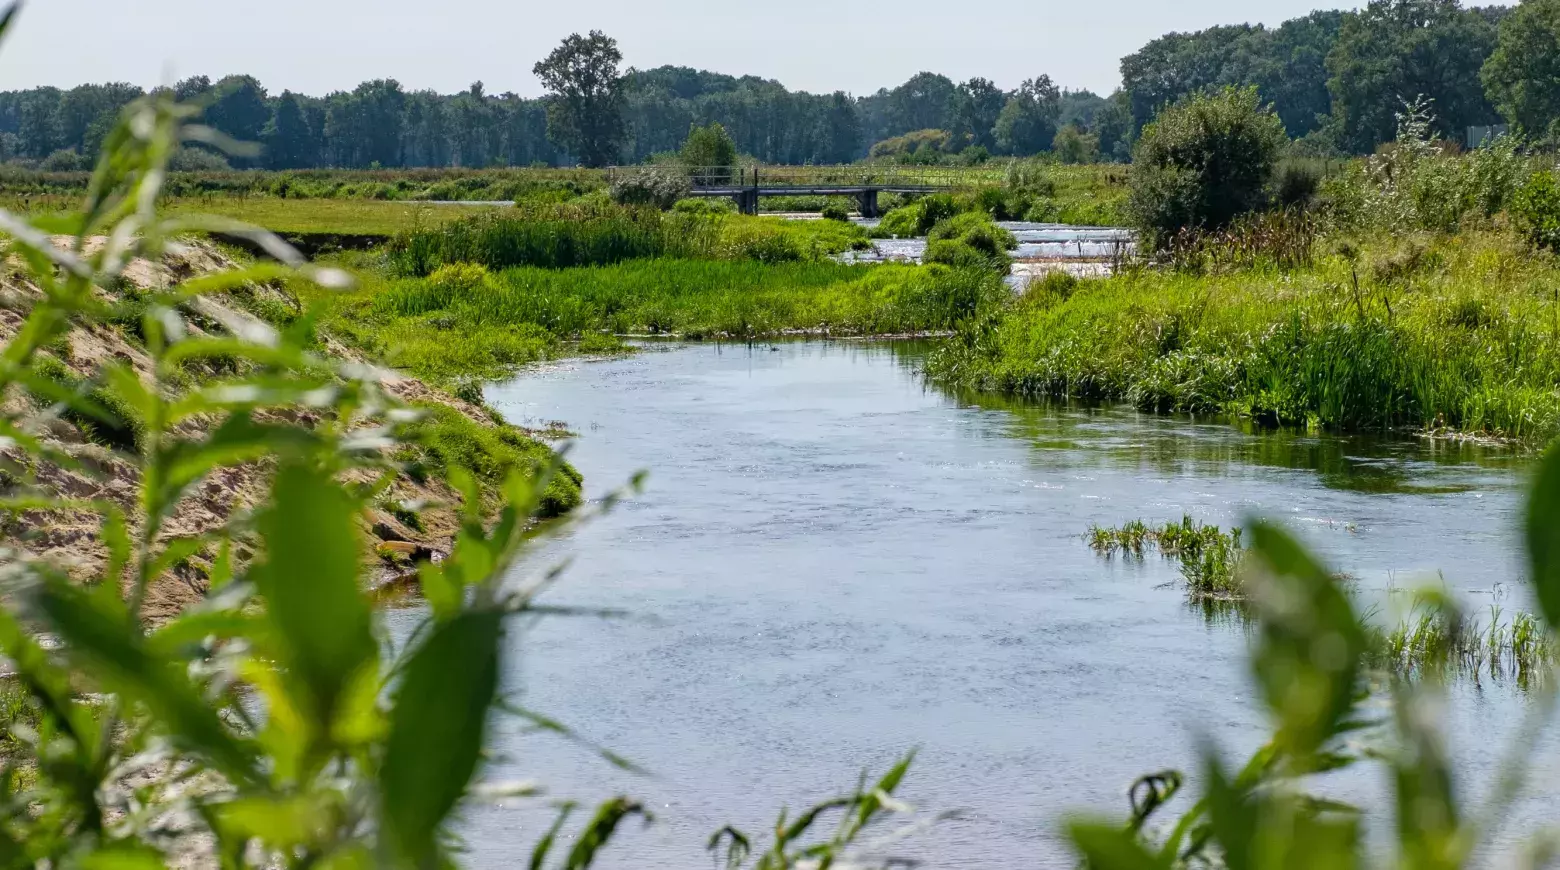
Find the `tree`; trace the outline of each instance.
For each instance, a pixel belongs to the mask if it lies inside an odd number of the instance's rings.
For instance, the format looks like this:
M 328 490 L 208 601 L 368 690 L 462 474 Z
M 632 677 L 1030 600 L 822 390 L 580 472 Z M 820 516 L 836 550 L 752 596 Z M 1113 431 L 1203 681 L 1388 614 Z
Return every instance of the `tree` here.
M 1133 137 L 1136 130 L 1133 124 L 1129 99 L 1125 91 L 1117 90 L 1094 115 L 1093 129 L 1102 157 L 1119 163 L 1130 160 Z
M 1531 136 L 1539 136 L 1549 132 L 1560 119 L 1560 0 L 1525 0 L 1499 25 L 1497 47 L 1483 68 L 1481 75 L 1489 99 L 1516 130 Z
M 898 87 L 888 93 L 887 136 L 896 136 L 912 131 L 931 129 L 948 129 L 950 111 L 953 107 L 956 87 L 948 77 L 927 72 L 920 72 Z
M 264 155 L 268 165 L 274 169 L 292 169 L 312 166 L 317 157 L 317 149 L 313 134 L 298 97 L 290 91 L 284 91 L 277 100 L 271 120 L 262 131 L 260 138 L 265 147 Z
M 1060 162 L 1070 164 L 1086 164 L 1096 162 L 1099 155 L 1098 140 L 1092 135 L 1084 131 L 1074 124 L 1067 124 L 1057 133 L 1052 145 L 1052 151 Z
M 1043 75 L 1035 79 L 1026 80 L 1008 100 L 998 117 L 994 127 L 995 144 L 1005 153 L 1017 155 L 1031 155 L 1048 149 L 1056 136 L 1060 111 L 1060 91 L 1047 75 Z
M 1255 87 L 1226 89 L 1196 95 L 1163 111 L 1144 128 L 1135 149 L 1129 206 L 1135 224 L 1151 244 L 1162 247 L 1183 229 L 1222 229 L 1240 215 L 1262 207 L 1268 202 L 1268 186 L 1280 150 L 1287 141 L 1282 123 L 1270 106 L 1263 105 Z
M 583 164 L 594 167 L 607 165 L 616 159 L 625 134 L 623 115 L 623 78 L 617 69 L 623 58 L 615 40 L 594 29 L 587 37 L 572 34 L 545 59 L 537 63 L 533 69 L 548 91 L 547 124 L 548 136 L 556 144 L 574 153 Z
M 1463 10 L 1455 0 L 1372 0 L 1365 10 L 1345 15 L 1337 44 L 1326 61 L 1340 146 L 1362 154 L 1395 137 L 1396 115 L 1405 102 L 1424 96 L 1434 100 L 1437 132 L 1454 141 L 1462 141 L 1467 127 L 1494 123 L 1499 118 L 1485 96 L 1479 72 L 1497 44 L 1497 27 L 1493 16 L 1484 10 Z
M 951 130 L 957 136 L 967 137 L 972 144 L 990 149 L 996 146 L 994 128 L 1007 100 L 1007 95 L 991 81 L 983 78 L 974 78 L 958 86 L 953 98 L 952 125 Z
M 61 99 L 61 92 L 55 88 L 40 88 L 25 95 L 19 106 L 18 135 L 18 150 L 22 156 L 37 159 L 45 158 L 63 145 L 59 130 L 56 110 Z
M 712 180 L 725 182 L 731 179 L 738 155 L 737 147 L 723 126 L 717 122 L 705 126 L 691 128 L 688 136 L 680 151 L 680 160 L 689 170 L 702 173 Z
M 221 79 L 211 88 L 208 105 L 203 115 L 207 124 L 239 142 L 257 142 L 272 115 L 266 91 L 256 78 L 246 75 L 233 75 Z

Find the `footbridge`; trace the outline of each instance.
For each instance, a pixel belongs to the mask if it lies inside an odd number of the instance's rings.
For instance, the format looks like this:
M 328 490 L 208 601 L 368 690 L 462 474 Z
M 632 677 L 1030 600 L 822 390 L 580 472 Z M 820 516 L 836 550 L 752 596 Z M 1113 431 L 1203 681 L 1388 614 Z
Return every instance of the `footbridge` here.
M 655 165 L 608 168 L 608 182 L 652 174 L 663 175 L 671 171 L 687 174 L 692 197 L 716 197 L 732 199 L 743 213 L 757 214 L 761 197 L 836 196 L 854 198 L 863 217 L 879 217 L 878 196 L 883 193 L 920 195 L 1002 181 L 1002 170 L 989 168 L 834 166 L 758 166 L 677 168 Z

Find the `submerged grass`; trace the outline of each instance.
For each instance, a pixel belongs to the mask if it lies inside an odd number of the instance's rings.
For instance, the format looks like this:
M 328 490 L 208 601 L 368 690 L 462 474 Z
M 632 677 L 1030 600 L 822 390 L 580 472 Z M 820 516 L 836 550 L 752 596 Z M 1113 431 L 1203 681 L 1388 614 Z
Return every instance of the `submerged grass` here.
M 1549 439 L 1560 431 L 1560 259 L 1531 251 L 1513 233 L 1483 232 L 1382 242 L 1359 251 L 1345 245 L 1307 267 L 1288 271 L 1262 264 L 1230 274 L 1196 274 L 1167 270 L 1140 270 L 1101 280 L 1038 284 L 1002 312 L 968 325 L 930 360 L 927 372 L 941 383 L 1003 393 L 1126 400 L 1145 410 L 1237 415 L 1268 423 L 1343 430 L 1448 429 L 1519 439 Z
M 1499 606 L 1491 606 L 1489 621 L 1463 619 L 1438 600 L 1420 601 L 1392 629 L 1381 626 L 1371 612 L 1361 618 L 1369 652 L 1367 660 L 1377 670 L 1409 679 L 1430 674 L 1473 678 L 1514 679 L 1520 687 L 1529 688 L 1548 678 L 1553 665 L 1560 664 L 1560 648 L 1537 616 L 1520 611 L 1507 618 Z M 1154 525 L 1136 519 L 1117 527 L 1091 526 L 1085 537 L 1092 549 L 1107 559 L 1120 554 L 1140 560 L 1151 549 L 1179 563 L 1189 602 L 1198 607 L 1210 621 L 1246 622 L 1248 593 L 1241 566 L 1244 551 L 1239 528 L 1227 530 L 1184 516 L 1181 521 Z
M 1240 529 L 1225 530 L 1215 525 L 1199 523 L 1186 515 L 1179 523 L 1171 522 L 1155 527 L 1136 519 L 1116 528 L 1091 527 L 1088 534 L 1089 544 L 1100 554 L 1109 557 L 1119 552 L 1140 559 L 1148 548 L 1157 549 L 1164 557 L 1177 561 L 1189 596 L 1195 599 L 1205 598 L 1234 600 L 1244 598 L 1245 588 L 1238 569 L 1243 552 Z

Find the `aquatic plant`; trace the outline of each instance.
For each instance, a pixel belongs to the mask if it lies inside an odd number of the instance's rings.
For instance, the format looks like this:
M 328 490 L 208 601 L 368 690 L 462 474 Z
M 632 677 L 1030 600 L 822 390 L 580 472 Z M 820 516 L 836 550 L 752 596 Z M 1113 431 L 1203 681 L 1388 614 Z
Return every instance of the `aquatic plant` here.
M 1237 528 L 1227 531 L 1215 525 L 1199 523 L 1186 515 L 1179 523 L 1171 522 L 1155 527 L 1136 519 L 1116 528 L 1091 526 L 1087 538 L 1092 548 L 1107 558 L 1120 552 L 1140 559 L 1148 547 L 1157 548 L 1164 557 L 1177 561 L 1189 596 L 1196 598 L 1218 598 L 1236 600 L 1244 598 L 1245 591 L 1239 570 L 1242 555 L 1241 530 Z

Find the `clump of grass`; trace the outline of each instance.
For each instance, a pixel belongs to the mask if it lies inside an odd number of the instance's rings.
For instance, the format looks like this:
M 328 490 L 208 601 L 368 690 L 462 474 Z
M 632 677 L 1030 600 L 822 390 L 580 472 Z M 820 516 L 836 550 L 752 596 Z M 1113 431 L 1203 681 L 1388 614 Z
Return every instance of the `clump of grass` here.
M 1242 553 L 1240 528 L 1225 530 L 1216 525 L 1199 523 L 1186 515 L 1179 523 L 1171 522 L 1155 527 L 1136 519 L 1114 529 L 1092 525 L 1087 535 L 1090 546 L 1106 557 L 1121 553 L 1140 559 L 1148 548 L 1156 548 L 1164 557 L 1178 561 L 1189 597 L 1198 598 L 1236 600 L 1246 597 L 1238 569 Z
M 516 471 L 534 474 L 552 461 L 553 454 L 550 448 L 508 424 L 482 425 L 447 405 L 425 404 L 418 406 L 424 416 L 410 428 L 412 446 L 400 459 L 407 464 L 421 467 L 410 469 L 415 477 L 431 473 L 446 474 L 452 468 L 463 468 L 489 484 L 500 484 Z M 540 502 L 539 515 L 547 517 L 562 516 L 582 503 L 581 474 L 566 463 L 550 482 Z
M 1429 673 L 1461 675 L 1476 678 L 1484 673 L 1493 679 L 1514 678 L 1519 686 L 1529 687 L 1546 678 L 1560 653 L 1550 634 L 1535 615 L 1520 611 L 1507 620 L 1498 606 L 1492 606 L 1488 623 L 1460 619 L 1440 608 L 1418 608 L 1391 630 L 1367 625 L 1372 663 L 1378 668 L 1406 677 Z

